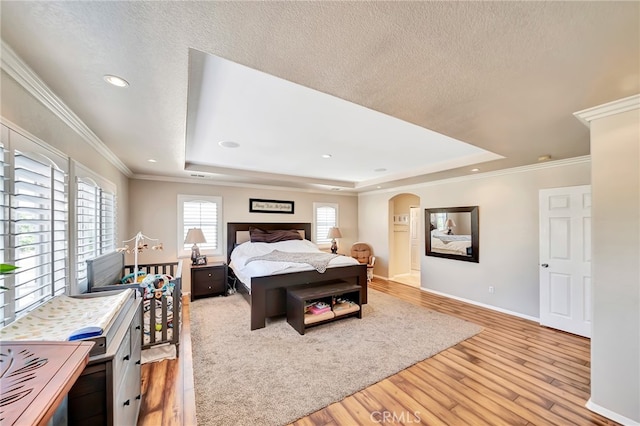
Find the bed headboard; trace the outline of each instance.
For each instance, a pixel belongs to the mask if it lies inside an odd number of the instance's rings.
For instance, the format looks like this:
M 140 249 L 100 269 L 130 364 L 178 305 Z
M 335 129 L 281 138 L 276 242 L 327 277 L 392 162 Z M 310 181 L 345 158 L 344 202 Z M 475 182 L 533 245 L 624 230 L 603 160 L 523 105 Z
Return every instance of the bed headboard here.
M 229 222 L 227 225 L 227 262 L 230 262 L 231 253 L 236 244 L 236 236 L 238 231 L 248 231 L 250 227 L 256 227 L 267 231 L 280 230 L 289 230 L 293 229 L 298 230 L 304 230 L 304 239 L 311 240 L 311 223 L 280 223 L 268 222 L 270 223 Z

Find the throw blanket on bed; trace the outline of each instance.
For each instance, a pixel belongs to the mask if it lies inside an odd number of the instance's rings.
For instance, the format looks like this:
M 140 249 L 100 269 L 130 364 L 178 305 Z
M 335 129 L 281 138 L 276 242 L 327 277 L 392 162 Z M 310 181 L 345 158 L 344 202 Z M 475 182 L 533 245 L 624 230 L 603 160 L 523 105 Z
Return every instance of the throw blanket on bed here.
M 245 265 L 253 261 L 261 260 L 281 262 L 303 263 L 308 264 L 321 273 L 324 273 L 330 261 L 334 258 L 339 256 L 338 254 L 322 253 L 290 252 L 283 252 L 278 250 L 274 250 L 267 254 L 250 258 L 246 261 Z

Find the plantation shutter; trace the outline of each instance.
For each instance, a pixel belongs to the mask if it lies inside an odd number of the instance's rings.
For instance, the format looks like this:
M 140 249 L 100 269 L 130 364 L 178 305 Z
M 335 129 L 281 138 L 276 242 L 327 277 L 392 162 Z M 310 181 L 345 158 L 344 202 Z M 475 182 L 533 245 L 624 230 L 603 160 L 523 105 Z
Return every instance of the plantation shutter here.
M 8 244 L 9 236 L 8 209 L 8 193 L 6 190 L 7 173 L 6 154 L 4 142 L 0 141 L 0 188 L 2 196 L 0 198 L 0 263 L 6 263 L 7 259 L 6 248 Z M 4 320 L 7 315 L 12 317 L 12 313 L 6 312 L 13 310 L 7 307 L 7 301 L 4 297 L 8 294 L 5 290 L 0 290 L 0 325 L 5 325 Z M 9 284 L 13 285 L 13 280 L 4 275 L 0 275 L 0 286 L 8 288 Z M 2 126 L 2 135 L 4 140 L 6 127 Z M 7 282 L 11 279 L 11 283 Z
M 114 251 L 116 248 L 116 196 L 114 192 L 110 192 L 104 189 L 101 189 L 101 195 L 100 216 L 101 220 L 100 237 L 100 254 L 108 253 Z
M 98 203 L 99 189 L 93 184 L 77 178 L 77 196 L 76 200 L 77 216 L 77 282 L 83 282 L 87 277 L 87 269 L 86 260 L 96 257 L 97 248 L 98 218 L 99 220 Z
M 218 250 L 218 232 L 219 210 L 219 204 L 215 202 L 203 200 L 192 200 L 183 202 L 183 235 L 182 242 L 186 237 L 187 233 L 190 228 L 201 228 L 206 239 L 206 243 L 198 243 L 200 250 Z M 192 244 L 183 244 L 183 250 L 190 251 Z
M 14 280 L 13 286 L 15 313 L 16 317 L 34 308 L 55 295 L 63 294 L 66 290 L 67 274 L 66 258 L 67 254 L 67 211 L 66 174 L 45 158 L 14 150 L 14 186 L 10 204 L 10 226 L 13 231 L 11 237 L 15 248 L 13 260 L 19 268 L 13 276 Z
M 77 282 L 81 284 L 87 279 L 87 265 L 85 261 L 115 250 L 115 194 L 100 187 L 91 179 L 85 179 L 77 178 L 77 194 L 76 198 L 77 214 Z
M 330 228 L 337 225 L 336 218 L 337 220 L 337 208 L 330 206 L 321 206 L 316 208 L 316 221 L 315 225 L 316 229 L 316 244 L 322 244 L 331 242 L 331 238 L 327 238 L 328 233 Z

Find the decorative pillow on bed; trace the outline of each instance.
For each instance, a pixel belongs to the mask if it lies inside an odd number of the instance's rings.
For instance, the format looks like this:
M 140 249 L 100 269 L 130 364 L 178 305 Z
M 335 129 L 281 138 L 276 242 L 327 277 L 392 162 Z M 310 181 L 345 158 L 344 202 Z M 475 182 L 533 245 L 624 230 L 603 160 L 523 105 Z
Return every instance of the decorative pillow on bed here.
M 249 227 L 250 238 L 251 242 L 259 242 L 272 243 L 281 241 L 296 240 L 301 240 L 302 238 L 300 234 L 297 230 L 278 230 L 268 231 L 255 227 Z

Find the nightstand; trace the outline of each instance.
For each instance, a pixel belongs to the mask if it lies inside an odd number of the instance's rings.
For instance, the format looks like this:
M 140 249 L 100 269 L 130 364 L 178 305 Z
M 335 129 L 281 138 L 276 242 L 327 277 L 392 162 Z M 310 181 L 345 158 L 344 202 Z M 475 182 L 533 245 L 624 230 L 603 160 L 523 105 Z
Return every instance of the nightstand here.
M 227 285 L 227 265 L 223 262 L 215 262 L 205 265 L 191 265 L 191 301 L 198 298 L 214 296 L 215 295 L 226 295 Z

